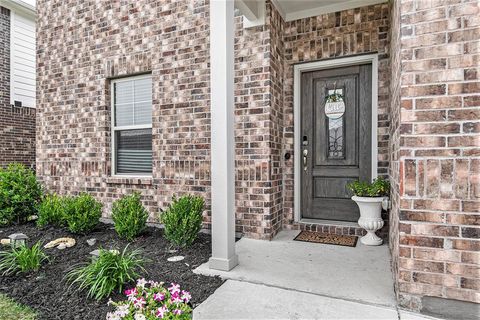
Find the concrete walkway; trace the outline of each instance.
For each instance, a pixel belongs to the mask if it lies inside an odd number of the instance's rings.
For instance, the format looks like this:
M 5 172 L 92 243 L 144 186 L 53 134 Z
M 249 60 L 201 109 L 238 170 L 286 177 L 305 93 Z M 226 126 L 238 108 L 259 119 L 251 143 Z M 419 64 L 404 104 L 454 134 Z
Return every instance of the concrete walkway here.
M 387 245 L 372 247 L 364 246 L 359 242 L 356 248 L 292 241 L 299 231 L 282 231 L 273 241 L 252 240 L 244 238 L 237 242 L 236 246 L 239 257 L 239 265 L 228 273 L 209 269 L 207 263 L 198 267 L 194 272 L 206 275 L 219 275 L 228 280 L 211 296 L 194 310 L 194 319 L 405 319 L 414 320 L 427 318 L 415 318 L 415 314 L 399 313 L 396 308 L 396 302 L 393 290 L 393 279 L 390 268 L 390 257 Z

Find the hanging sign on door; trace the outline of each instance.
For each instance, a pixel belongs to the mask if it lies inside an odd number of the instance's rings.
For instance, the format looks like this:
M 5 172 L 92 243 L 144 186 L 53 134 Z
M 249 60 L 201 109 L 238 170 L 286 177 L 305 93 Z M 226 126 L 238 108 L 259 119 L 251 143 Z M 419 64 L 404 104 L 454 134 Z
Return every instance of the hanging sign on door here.
M 329 95 L 326 97 L 325 110 L 325 114 L 328 118 L 333 119 L 337 119 L 343 116 L 343 115 L 345 111 L 345 104 L 343 100 L 343 96 L 341 94 L 337 93 L 334 90 L 334 93 Z

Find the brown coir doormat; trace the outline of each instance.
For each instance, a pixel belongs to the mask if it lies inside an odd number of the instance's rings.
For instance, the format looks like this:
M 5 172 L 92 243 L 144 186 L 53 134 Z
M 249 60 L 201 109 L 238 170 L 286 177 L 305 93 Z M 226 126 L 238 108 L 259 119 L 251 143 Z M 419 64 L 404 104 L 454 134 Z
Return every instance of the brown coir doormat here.
M 358 239 L 356 236 L 346 235 L 342 235 L 328 234 L 316 232 L 307 231 L 303 231 L 296 236 L 294 240 L 307 242 L 327 244 L 344 246 L 355 247 Z

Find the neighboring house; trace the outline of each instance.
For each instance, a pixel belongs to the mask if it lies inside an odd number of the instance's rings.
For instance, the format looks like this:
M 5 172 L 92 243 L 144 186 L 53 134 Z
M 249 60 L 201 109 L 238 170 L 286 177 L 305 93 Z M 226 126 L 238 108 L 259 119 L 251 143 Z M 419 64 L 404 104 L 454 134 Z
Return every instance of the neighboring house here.
M 35 28 L 35 12 L 34 1 L 0 0 L 0 7 L 0 127 L 0 168 L 12 162 L 20 162 L 32 167 L 35 167 L 35 132 L 36 80 L 35 59 L 36 55 Z
M 480 210 L 480 89 L 478 79 L 479 43 L 479 2 L 400 0 L 389 3 L 381 1 L 236 1 L 237 14 L 234 19 L 232 2 L 197 0 L 88 2 L 75 0 L 41 1 L 37 6 L 38 26 L 37 175 L 48 189 L 64 193 L 90 192 L 104 203 L 107 217 L 113 201 L 123 194 L 138 189 L 151 213 L 151 221 L 157 221 L 156 213 L 167 205 L 173 195 L 196 192 L 207 199 L 206 227 L 212 226 L 213 252 L 211 267 L 227 270 L 235 266 L 234 231 L 249 237 L 270 240 L 282 229 L 306 229 L 339 234 L 360 234 L 358 211 L 344 187 L 348 181 L 385 176 L 392 182 L 391 205 L 383 234 L 389 239 L 400 306 L 423 312 L 440 304 L 453 313 L 479 308 Z M 335 89 L 342 90 L 348 102 L 343 117 L 335 121 L 327 119 L 323 110 L 323 96 Z

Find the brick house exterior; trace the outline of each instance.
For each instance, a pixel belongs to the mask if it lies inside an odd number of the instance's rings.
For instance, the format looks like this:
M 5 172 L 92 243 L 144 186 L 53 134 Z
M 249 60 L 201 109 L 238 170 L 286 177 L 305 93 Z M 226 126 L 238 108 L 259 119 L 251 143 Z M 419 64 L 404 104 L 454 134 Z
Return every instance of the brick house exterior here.
M 392 254 L 397 296 L 402 307 L 427 312 L 437 297 L 450 304 L 463 303 L 471 306 L 479 302 L 479 167 L 479 88 L 478 83 L 479 1 L 422 1 L 400 0 L 285 22 L 273 3 L 267 2 L 264 25 L 244 29 L 241 16 L 235 17 L 235 181 L 236 231 L 250 238 L 271 239 L 282 229 L 305 229 L 340 234 L 362 234 L 362 228 L 333 222 L 299 223 L 294 219 L 294 158 L 285 156 L 294 154 L 294 70 L 294 64 L 365 54 L 378 54 L 378 96 L 377 165 L 378 175 L 390 178 L 392 205 L 381 233 L 388 239 Z M 100 6 L 92 2 L 39 0 L 38 5 L 38 29 L 37 174 L 47 189 L 63 193 L 89 192 L 104 203 L 104 216 L 108 217 L 112 202 L 123 194 L 138 189 L 151 214 L 150 220 L 155 223 L 159 210 L 165 207 L 173 195 L 185 193 L 201 194 L 207 201 L 206 228 L 210 228 L 210 83 L 209 60 L 209 1 L 199 0 L 113 2 Z M 152 107 L 153 172 L 151 178 L 112 177 L 111 155 L 111 79 L 151 72 L 153 86 Z
M 17 162 L 22 163 L 30 167 L 34 167 L 35 163 L 35 108 L 27 107 L 16 107 L 11 105 L 10 92 L 10 32 L 11 28 L 10 19 L 11 14 L 10 10 L 4 7 L 0 6 L 0 167 L 4 167 L 12 162 Z

